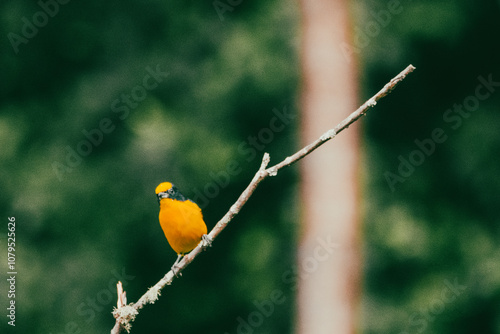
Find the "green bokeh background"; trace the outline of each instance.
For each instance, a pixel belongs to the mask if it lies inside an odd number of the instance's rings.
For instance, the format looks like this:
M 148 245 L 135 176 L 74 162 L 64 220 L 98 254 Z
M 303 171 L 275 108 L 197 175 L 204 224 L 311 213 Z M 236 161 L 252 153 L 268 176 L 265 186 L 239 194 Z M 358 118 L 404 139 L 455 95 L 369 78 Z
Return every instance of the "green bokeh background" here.
M 299 148 L 300 44 L 300 11 L 296 1 L 244 1 L 219 16 L 212 2 L 192 3 L 157 1 L 71 1 L 60 6 L 27 42 L 12 47 L 11 34 L 23 35 L 24 17 L 29 21 L 42 9 L 35 1 L 7 1 L 0 4 L 1 67 L 0 96 L 1 232 L 1 333 L 93 333 L 109 331 L 115 322 L 110 313 L 116 301 L 114 284 L 121 275 L 130 301 L 135 301 L 164 275 L 175 258 L 157 222 L 156 184 L 170 179 L 190 198 L 204 194 L 203 213 L 211 229 L 249 182 L 265 151 L 277 162 Z M 500 1 L 400 1 L 401 10 L 377 33 L 371 30 L 388 6 L 388 1 L 350 1 L 355 38 L 370 34 L 363 45 L 355 44 L 357 60 L 346 55 L 346 60 L 359 62 L 361 103 L 411 62 L 418 70 L 363 119 L 362 189 L 364 283 L 359 328 L 364 333 L 500 333 L 500 260 L 498 204 L 500 184 L 499 87 L 454 128 L 442 118 L 447 111 L 476 93 L 480 76 L 500 82 Z M 281 290 L 285 299 L 254 333 L 293 333 L 295 286 L 283 279 L 283 274 L 293 269 L 299 221 L 298 170 L 296 165 L 265 181 L 234 221 L 207 252 L 201 255 L 172 286 L 164 289 L 158 302 L 143 309 L 133 325 L 133 333 L 237 333 L 238 317 L 245 319 L 257 309 L 254 303 L 268 300 L 274 290 Z M 7 325 L 6 239 L 8 218 L 16 217 L 17 313 L 15 329 Z M 401 158 L 407 160 L 419 148 L 414 141 L 428 139 L 436 128 L 442 128 L 447 138 L 392 190 L 386 179 L 387 172 L 397 173 Z M 112 106 L 126 106 L 122 94 L 138 93 L 149 68 L 169 73 L 130 108 L 127 117 Z M 258 148 L 250 151 L 249 136 L 258 136 L 283 109 L 295 118 Z M 108 118 L 108 132 L 80 158 L 68 160 L 68 150 L 84 149 L 85 133 L 97 128 Z M 467 287 L 451 302 L 443 302 L 442 292 L 448 283 Z M 55 171 L 55 163 L 68 166 L 73 166 Z

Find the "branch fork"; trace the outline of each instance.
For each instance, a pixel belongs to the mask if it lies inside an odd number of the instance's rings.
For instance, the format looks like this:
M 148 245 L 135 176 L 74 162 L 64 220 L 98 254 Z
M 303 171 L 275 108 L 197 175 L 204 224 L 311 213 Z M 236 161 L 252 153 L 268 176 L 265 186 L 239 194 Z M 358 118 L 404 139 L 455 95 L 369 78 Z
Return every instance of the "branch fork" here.
M 268 168 L 270 157 L 269 153 L 264 153 L 260 167 L 249 184 L 229 210 L 218 222 L 208 235 L 212 241 L 218 236 L 227 225 L 240 211 L 242 207 L 248 200 L 255 190 L 260 182 L 269 176 L 276 176 L 279 170 L 294 163 L 303 158 L 322 145 L 333 138 L 363 116 L 371 108 L 375 106 L 380 99 L 386 96 L 409 74 L 415 70 L 414 66 L 410 65 L 401 72 L 389 82 L 377 93 L 341 122 L 334 128 L 327 131 L 318 138 L 318 139 L 277 164 Z M 161 289 L 172 283 L 176 276 L 171 269 L 165 276 L 145 293 L 136 303 L 126 304 L 126 295 L 120 281 L 117 285 L 117 293 L 118 297 L 117 308 L 114 309 L 113 314 L 116 319 L 115 325 L 111 331 L 111 334 L 119 333 L 124 329 L 129 333 L 131 328 L 131 323 L 142 308 L 149 303 L 153 304 L 159 298 Z M 179 274 L 206 248 L 205 242 L 202 240 L 199 245 L 188 254 L 184 256 L 177 266 L 176 272 Z

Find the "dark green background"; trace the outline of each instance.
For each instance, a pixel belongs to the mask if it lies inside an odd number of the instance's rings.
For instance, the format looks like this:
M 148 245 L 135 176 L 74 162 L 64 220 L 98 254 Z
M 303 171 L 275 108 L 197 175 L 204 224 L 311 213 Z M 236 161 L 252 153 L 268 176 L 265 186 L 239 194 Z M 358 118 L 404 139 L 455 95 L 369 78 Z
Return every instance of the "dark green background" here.
M 2 245 L 1 254 L 6 254 L 7 217 L 16 216 L 17 312 L 15 329 L 7 325 L 6 279 L 0 280 L 2 310 L 1 333 L 93 333 L 109 331 L 115 322 L 110 313 L 116 302 L 114 284 L 121 274 L 129 301 L 135 301 L 164 275 L 175 258 L 159 227 L 154 189 L 159 182 L 171 180 L 189 197 L 208 196 L 203 214 L 211 229 L 249 182 L 266 150 L 275 163 L 299 148 L 300 44 L 300 12 L 296 2 L 241 1 L 220 16 L 212 4 L 155 1 L 71 1 L 49 9 L 54 15 L 45 22 L 36 1 L 4 1 L 0 6 L 1 51 L 0 109 Z M 363 45 L 355 44 L 357 60 L 346 56 L 346 61 L 360 61 L 360 104 L 411 62 L 418 69 L 363 119 L 363 140 L 364 284 L 360 328 L 366 333 L 500 333 L 500 248 L 498 242 L 500 86 L 454 129 L 443 117 L 447 110 L 475 95 L 480 76 L 499 82 L 500 1 L 401 1 L 402 11 L 383 20 L 388 1 L 351 1 L 354 38 L 369 34 Z M 293 331 L 295 286 L 281 277 L 293 269 L 299 220 L 298 170 L 295 166 L 264 182 L 243 210 L 208 251 L 200 256 L 171 287 L 164 289 L 158 302 L 143 309 L 133 324 L 133 333 L 237 333 L 238 317 L 245 319 L 258 308 L 252 302 L 268 300 L 275 289 L 283 292 L 284 300 L 254 333 L 288 333 Z M 442 128 L 447 138 L 392 190 L 386 179 L 387 172 L 397 174 L 400 162 L 418 154 L 416 140 L 429 139 L 436 128 Z M 121 95 L 139 91 L 148 70 L 158 68 L 169 74 L 125 115 L 113 109 L 126 106 Z M 249 136 L 258 136 L 284 108 L 295 118 L 255 150 L 250 149 Z M 12 33 L 22 37 L 34 15 L 44 24 L 14 48 Z M 466 287 L 452 302 L 441 302 L 446 282 Z M 84 149 L 85 131 L 95 134 L 96 144 Z M 68 151 L 81 149 L 85 156 L 68 158 Z M 102 140 L 94 133 L 107 118 Z M 0 269 L 6 277 L 6 255 L 2 255 Z M 222 174 L 235 169 L 227 180 Z M 370 30 L 378 23 L 380 31 Z

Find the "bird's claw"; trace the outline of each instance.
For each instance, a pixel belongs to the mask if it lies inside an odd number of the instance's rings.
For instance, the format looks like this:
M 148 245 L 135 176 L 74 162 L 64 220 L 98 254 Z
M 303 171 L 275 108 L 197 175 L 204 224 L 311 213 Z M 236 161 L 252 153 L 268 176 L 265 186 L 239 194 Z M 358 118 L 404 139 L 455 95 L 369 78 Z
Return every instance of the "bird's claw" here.
M 172 266 L 171 269 L 175 276 L 176 277 L 178 277 L 182 276 L 182 273 L 179 272 L 179 268 L 178 264 L 181 260 L 183 257 L 183 255 L 179 254 L 177 259 Z
M 212 246 L 212 243 L 213 239 L 209 236 L 207 234 L 203 234 L 205 235 L 202 235 L 202 247 L 204 250 Z
M 172 271 L 175 276 L 175 277 L 179 278 L 178 277 L 182 276 L 182 272 L 181 274 L 178 270 L 179 270 L 179 267 L 177 265 L 173 265 L 171 268 Z

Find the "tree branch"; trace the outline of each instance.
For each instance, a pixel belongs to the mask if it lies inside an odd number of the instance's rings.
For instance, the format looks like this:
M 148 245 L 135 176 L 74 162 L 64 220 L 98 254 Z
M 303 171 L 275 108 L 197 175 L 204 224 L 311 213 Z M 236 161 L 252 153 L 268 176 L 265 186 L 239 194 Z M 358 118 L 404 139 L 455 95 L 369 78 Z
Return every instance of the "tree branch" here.
M 267 167 L 270 161 L 270 157 L 268 153 L 264 154 L 261 165 L 259 169 L 249 184 L 229 210 L 219 221 L 210 232 L 209 235 L 214 241 L 227 225 L 240 211 L 243 206 L 256 189 L 260 182 L 269 176 L 276 176 L 279 170 L 294 163 L 303 158 L 347 128 L 361 117 L 372 107 L 376 105 L 377 101 L 386 96 L 409 74 L 415 70 L 414 66 L 410 65 L 389 82 L 377 93 L 362 105 L 334 128 L 327 131 L 315 141 L 272 167 Z M 118 294 L 119 298 L 118 308 L 114 309 L 113 314 L 116 319 L 115 325 L 111 331 L 112 334 L 120 333 L 122 329 L 130 331 L 131 323 L 140 310 L 148 303 L 153 303 L 159 298 L 161 289 L 171 284 L 175 277 L 176 277 L 171 269 L 163 278 L 152 287 L 135 303 L 123 306 L 120 305 L 120 297 L 123 292 L 119 290 Z M 187 255 L 186 254 L 176 268 L 179 275 L 205 248 L 201 243 Z

